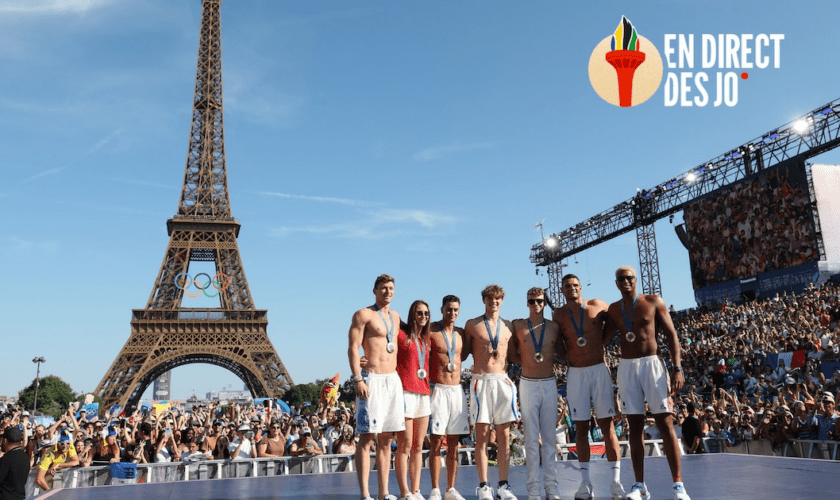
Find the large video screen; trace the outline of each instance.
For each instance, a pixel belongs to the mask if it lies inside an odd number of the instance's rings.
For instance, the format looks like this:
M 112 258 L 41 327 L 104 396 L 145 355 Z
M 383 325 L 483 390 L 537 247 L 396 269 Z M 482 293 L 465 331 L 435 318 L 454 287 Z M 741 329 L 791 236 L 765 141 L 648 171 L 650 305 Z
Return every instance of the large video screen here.
M 810 199 L 804 163 L 790 162 L 768 170 L 690 204 L 683 212 L 689 241 L 690 263 L 694 290 L 729 280 L 749 278 L 765 272 L 819 260 L 819 253 L 810 206 Z

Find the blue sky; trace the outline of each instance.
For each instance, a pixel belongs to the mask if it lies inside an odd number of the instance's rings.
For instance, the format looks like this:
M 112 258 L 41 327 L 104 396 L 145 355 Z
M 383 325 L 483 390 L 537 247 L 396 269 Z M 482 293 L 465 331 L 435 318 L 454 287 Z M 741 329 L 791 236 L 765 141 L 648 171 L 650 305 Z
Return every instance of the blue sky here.
M 500 283 L 507 291 L 503 317 L 526 316 L 525 290 L 548 282 L 529 261 L 529 248 L 540 240 L 533 224 L 544 220 L 546 234 L 564 229 L 631 197 L 638 188 L 651 187 L 840 96 L 834 30 L 820 23 L 837 7 L 830 1 L 776 2 L 599 2 L 597 8 L 564 2 L 291 2 L 224 0 L 222 10 L 226 153 L 232 211 L 242 224 L 240 250 L 255 304 L 269 311 L 269 336 L 296 383 L 349 373 L 346 356 L 347 332 L 352 312 L 371 303 L 373 279 L 382 272 L 396 276 L 395 309 L 404 315 L 413 299 L 427 299 L 436 313 L 442 296 L 452 293 L 462 297 L 461 323 L 484 312 L 478 292 L 489 283 Z M 0 305 L 4 343 L 0 394 L 14 394 L 34 379 L 33 356 L 46 357 L 42 373 L 59 375 L 77 391 L 93 391 L 129 336 L 130 309 L 145 306 L 168 241 L 164 223 L 177 209 L 187 150 L 200 17 L 199 0 L 0 0 L 0 206 L 5 215 L 0 247 L 7 283 Z M 662 85 L 647 103 L 625 110 L 603 102 L 589 84 L 587 66 L 592 49 L 615 29 L 623 14 L 662 52 L 665 33 L 783 33 L 780 69 L 751 69 L 735 107 L 665 107 Z M 567 270 L 581 276 L 587 298 L 618 299 L 611 272 L 621 264 L 639 265 L 633 233 L 577 255 Z M 664 300 L 678 308 L 693 306 L 687 255 L 666 219 L 656 224 Z M 242 384 L 222 368 L 193 365 L 173 371 L 174 398 Z M 814 161 L 840 164 L 834 151 Z M 183 306 L 208 305 L 187 298 Z

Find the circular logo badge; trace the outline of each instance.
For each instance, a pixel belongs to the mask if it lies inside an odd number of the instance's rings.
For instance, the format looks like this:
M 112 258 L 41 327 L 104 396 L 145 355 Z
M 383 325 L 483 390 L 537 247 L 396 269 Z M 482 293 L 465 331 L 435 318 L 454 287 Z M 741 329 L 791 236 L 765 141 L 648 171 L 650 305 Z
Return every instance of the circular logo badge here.
M 616 106 L 629 107 L 641 104 L 650 98 L 657 90 L 662 80 L 663 66 L 661 57 L 655 46 L 646 38 L 638 34 L 630 21 L 623 17 L 614 34 L 603 39 L 595 48 L 590 57 L 588 70 L 591 84 L 596 93 L 605 101 Z

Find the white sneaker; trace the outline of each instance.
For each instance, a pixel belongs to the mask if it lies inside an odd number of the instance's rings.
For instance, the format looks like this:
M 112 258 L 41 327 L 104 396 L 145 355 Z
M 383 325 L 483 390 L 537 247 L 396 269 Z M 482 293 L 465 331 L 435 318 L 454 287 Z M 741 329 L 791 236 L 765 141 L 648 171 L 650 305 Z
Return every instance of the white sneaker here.
M 528 500 L 543 500 L 542 490 L 538 484 L 533 484 L 528 486 Z
M 476 488 L 476 492 L 479 500 L 493 500 L 493 491 L 492 486 L 486 485 L 483 487 Z
M 413 500 L 426 500 L 420 492 L 419 491 L 417 492 L 412 493 L 413 497 Z
M 427 500 L 442 500 L 440 489 L 436 488 L 433 488 L 430 493 L 429 499 Z
M 496 496 L 496 500 L 518 500 L 516 496 L 513 493 L 511 488 L 509 484 L 504 484 L 506 485 L 499 486 L 497 490 Z
M 463 496 L 453 487 L 446 491 L 444 498 L 444 500 L 465 500 Z M 491 492 L 491 497 L 492 495 L 492 490 Z
M 546 496 L 547 500 L 561 500 L 561 497 L 557 483 L 553 482 L 545 484 L 545 488 Z
M 382 500 L 397 500 L 397 497 L 393 495 L 389 494 L 386 494 L 383 498 Z
M 611 484 L 611 494 L 613 500 L 625 500 L 627 495 L 623 487 L 620 482 L 615 482 Z
M 590 500 L 593 498 L 592 487 L 591 483 L 585 482 L 587 481 L 582 481 L 579 489 L 574 496 L 575 500 Z
M 674 500 L 690 500 L 690 498 L 686 492 L 684 486 L 682 482 L 674 483 L 673 489 L 674 495 Z
M 635 482 L 631 488 L 630 493 L 626 495 L 626 500 L 650 500 L 651 496 L 644 483 Z

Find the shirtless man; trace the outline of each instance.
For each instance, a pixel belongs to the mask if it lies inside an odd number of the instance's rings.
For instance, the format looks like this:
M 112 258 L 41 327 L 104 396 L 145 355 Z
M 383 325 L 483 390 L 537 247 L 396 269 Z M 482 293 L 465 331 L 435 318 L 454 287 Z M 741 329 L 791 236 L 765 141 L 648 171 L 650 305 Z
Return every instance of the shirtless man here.
M 493 489 L 488 484 L 488 464 L 487 447 L 491 424 L 495 425 L 498 449 L 499 484 L 495 500 L 517 500 L 508 483 L 510 424 L 520 418 L 516 406 L 516 387 L 504 372 L 508 353 L 508 344 L 513 334 L 513 324 L 498 315 L 504 298 L 504 291 L 499 285 L 491 285 L 482 290 L 482 299 L 485 305 L 485 314 L 468 321 L 465 326 L 465 347 L 462 353 L 462 361 L 471 352 L 474 362 L 470 393 L 471 399 L 470 406 L 471 420 L 475 427 L 476 441 L 476 465 L 480 483 L 477 489 L 478 500 L 493 500 Z
M 580 293 L 582 289 L 579 278 L 571 273 L 562 277 L 561 290 L 566 300 L 566 305 L 553 311 L 553 317 L 560 325 L 568 361 L 567 388 L 568 413 L 575 422 L 578 460 L 582 478 L 581 486 L 575 496 L 575 500 L 588 500 L 593 498 L 592 486 L 589 473 L 590 452 L 588 439 L 590 419 L 593 407 L 598 424 L 602 430 L 612 474 L 611 495 L 614 500 L 624 499 L 626 494 L 620 482 L 620 461 L 618 440 L 612 419 L 616 415 L 612 376 L 605 362 L 604 339 L 604 327 L 607 316 L 607 303 L 598 299 L 583 299 Z
M 348 357 L 353 380 L 356 385 L 356 415 L 359 440 L 354 458 L 362 500 L 373 500 L 369 493 L 370 450 L 373 440 L 377 440 L 376 457 L 379 493 L 379 499 L 396 500 L 395 496 L 388 494 L 388 486 L 392 432 L 405 432 L 404 403 L 402 384 L 396 372 L 397 355 L 396 338 L 400 323 L 399 315 L 389 307 L 394 294 L 394 278 L 384 274 L 376 278 L 374 286 L 375 304 L 354 313 L 349 333 Z M 360 348 L 364 349 L 366 363 L 364 371 L 360 366 Z
M 263 436 L 257 445 L 257 456 L 261 458 L 266 457 L 284 457 L 286 438 L 280 431 L 282 426 L 278 420 L 272 419 L 269 426 L 269 431 L 267 435 Z
M 553 368 L 553 359 L 558 344 L 559 328 L 556 322 L 544 318 L 545 294 L 543 288 L 535 287 L 527 291 L 527 302 L 530 313 L 528 318 L 513 321 L 514 335 L 511 341 L 511 360 L 523 367 L 519 385 L 526 450 L 528 477 L 527 486 L 530 500 L 542 500 L 544 490 L 548 500 L 560 500 L 557 478 L 556 449 L 556 435 L 555 430 L 558 417 L 557 405 L 558 401 L 557 384 Z M 542 438 L 542 470 L 540 466 L 540 438 Z
M 443 500 L 465 500 L 454 487 L 457 473 L 459 438 L 461 434 L 469 434 L 466 397 L 460 384 L 461 378 L 461 356 L 464 345 L 464 330 L 454 325 L 460 311 L 460 299 L 452 294 L 443 297 L 441 311 L 443 318 L 440 322 L 432 323 L 430 333 L 431 348 L 430 361 L 430 382 L 435 383 L 431 398 L 431 410 L 430 471 L 432 490 L 428 500 L 441 500 L 439 481 L 441 465 L 440 451 L 445 437 L 447 453 L 446 459 L 447 477 L 447 486 Z
M 627 498 L 631 500 L 649 499 L 650 495 L 644 482 L 644 451 L 645 401 L 649 407 L 663 440 L 663 446 L 674 482 L 673 489 L 674 500 L 689 500 L 681 478 L 680 452 L 673 426 L 673 404 L 668 374 L 664 362 L 657 354 L 658 346 L 656 335 L 658 329 L 662 330 L 669 346 L 672 366 L 674 370 L 674 392 L 679 391 L 684 383 L 678 337 L 665 303 L 658 295 L 636 295 L 636 271 L 630 266 L 621 266 L 615 273 L 617 286 L 623 298 L 609 306 L 605 337 L 612 337 L 617 329 L 621 336 L 621 359 L 618 369 L 617 380 L 623 413 L 627 415 L 629 426 L 629 439 L 635 482 Z

